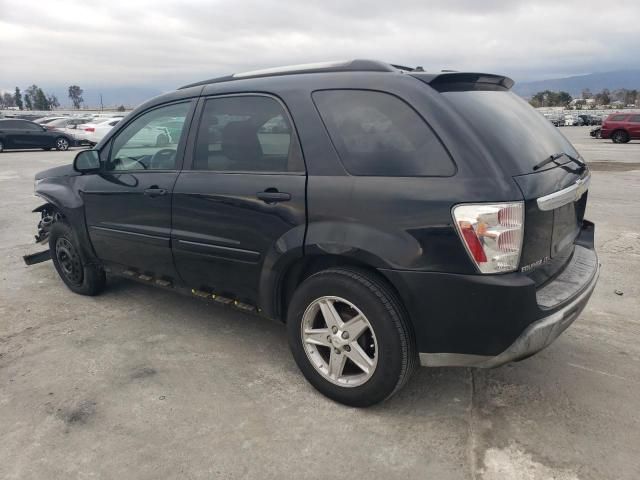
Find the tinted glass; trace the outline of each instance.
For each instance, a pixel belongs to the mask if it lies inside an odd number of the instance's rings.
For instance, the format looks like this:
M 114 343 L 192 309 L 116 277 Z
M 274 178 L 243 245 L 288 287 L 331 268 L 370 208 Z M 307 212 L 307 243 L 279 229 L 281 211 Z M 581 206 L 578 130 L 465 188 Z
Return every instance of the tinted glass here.
M 176 155 L 178 145 L 184 134 L 184 123 L 190 107 L 190 103 L 181 103 L 154 109 L 140 116 L 118 133 L 114 141 L 110 158 L 106 165 L 106 169 L 112 171 L 135 170 L 172 170 L 176 168 Z M 174 128 L 170 130 L 164 125 L 168 122 L 174 122 Z
M 194 170 L 233 171 L 287 172 L 303 171 L 300 151 L 288 117 L 282 105 L 273 98 L 262 96 L 239 96 L 210 99 L 206 102 L 198 131 L 194 161 Z
M 370 91 L 340 90 L 314 92 L 313 97 L 314 101 L 346 170 L 352 175 L 373 176 L 449 176 L 455 174 L 455 167 L 451 159 L 436 135 L 418 114 L 402 100 L 389 94 Z
M 40 126 L 34 123 L 28 122 L 24 122 L 24 128 L 25 130 L 38 131 L 43 131 L 43 128 Z
M 611 121 L 622 121 L 625 119 L 626 115 L 614 115 L 608 120 Z
M 555 153 L 564 152 L 574 156 L 579 155 L 571 144 L 548 119 L 539 113 L 524 100 L 510 91 L 453 91 L 440 93 L 468 124 L 475 131 L 497 161 L 502 162 L 511 174 L 520 174 L 531 173 L 536 164 Z M 566 157 L 562 157 L 558 162 L 567 163 Z M 553 164 L 546 168 L 555 168 Z
M 3 120 L 5 121 L 0 121 L 0 129 L 8 129 L 6 130 L 15 129 L 24 129 L 24 125 L 28 122 L 17 120 Z
M 636 123 L 640 122 L 640 115 L 632 115 L 629 121 L 632 122 Z

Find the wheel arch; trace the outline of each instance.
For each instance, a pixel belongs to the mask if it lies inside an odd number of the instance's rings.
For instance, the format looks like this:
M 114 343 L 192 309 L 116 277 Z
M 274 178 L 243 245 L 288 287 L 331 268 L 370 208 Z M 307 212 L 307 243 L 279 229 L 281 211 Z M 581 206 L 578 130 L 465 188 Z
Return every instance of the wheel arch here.
M 285 322 L 289 303 L 296 289 L 305 279 L 318 272 L 332 268 L 350 268 L 365 272 L 383 282 L 393 291 L 404 309 L 402 297 L 396 287 L 386 275 L 372 264 L 352 256 L 326 253 L 322 254 L 304 255 L 289 264 L 272 287 L 270 291 L 270 301 L 264 304 L 265 314 L 280 321 Z M 269 304 L 272 308 L 267 311 Z

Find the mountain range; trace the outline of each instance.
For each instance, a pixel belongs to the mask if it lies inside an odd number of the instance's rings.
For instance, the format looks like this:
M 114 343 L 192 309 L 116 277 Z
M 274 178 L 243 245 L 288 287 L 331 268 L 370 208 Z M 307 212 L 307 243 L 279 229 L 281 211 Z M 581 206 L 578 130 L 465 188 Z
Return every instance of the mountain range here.
M 640 70 L 624 70 L 622 71 L 613 71 L 587 74 L 583 75 L 526 82 L 520 82 L 515 84 L 513 91 L 523 97 L 529 98 L 541 91 L 547 90 L 556 91 L 566 91 L 574 97 L 580 97 L 583 89 L 588 88 L 594 94 L 606 88 L 612 91 L 623 88 L 628 89 L 640 89 Z

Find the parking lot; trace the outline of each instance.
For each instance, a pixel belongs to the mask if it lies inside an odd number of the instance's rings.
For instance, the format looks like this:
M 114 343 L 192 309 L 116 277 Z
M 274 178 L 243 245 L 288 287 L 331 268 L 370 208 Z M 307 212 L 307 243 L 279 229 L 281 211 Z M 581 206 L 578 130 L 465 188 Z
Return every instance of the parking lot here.
M 594 221 L 602 271 L 594 296 L 581 317 L 552 346 L 530 359 L 493 370 L 450 369 L 419 369 L 405 389 L 383 405 L 363 410 L 348 408 L 325 399 L 304 380 L 289 353 L 284 325 L 119 278 L 110 278 L 107 292 L 94 298 L 75 295 L 64 286 L 49 261 L 26 268 L 21 256 L 41 249 L 32 243 L 38 216 L 29 212 L 41 203 L 33 194 L 33 176 L 38 171 L 70 162 L 76 152 L 4 152 L 0 157 L 0 479 L 56 478 L 145 479 L 170 478 L 338 478 L 355 476 L 370 479 L 549 479 L 568 480 L 637 479 L 640 475 L 640 213 L 640 142 L 617 144 L 588 137 L 589 127 L 560 128 L 594 168 L 586 218 Z

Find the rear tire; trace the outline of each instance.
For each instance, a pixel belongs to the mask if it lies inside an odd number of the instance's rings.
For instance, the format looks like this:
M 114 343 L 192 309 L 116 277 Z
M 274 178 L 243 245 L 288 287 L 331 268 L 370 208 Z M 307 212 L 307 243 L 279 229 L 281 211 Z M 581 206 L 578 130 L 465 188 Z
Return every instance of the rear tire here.
M 75 234 L 69 225 L 62 221 L 56 221 L 50 229 L 49 246 L 53 262 L 58 274 L 70 290 L 81 295 L 93 296 L 98 294 L 104 289 L 106 282 L 106 275 L 102 268 L 89 262 L 80 249 Z
M 343 404 L 356 407 L 367 407 L 383 401 L 391 396 L 406 383 L 416 365 L 417 356 L 412 332 L 403 306 L 391 288 L 381 278 L 364 270 L 353 268 L 334 268 L 316 273 L 305 280 L 295 292 L 290 303 L 287 316 L 289 344 L 296 363 L 309 382 L 324 395 Z M 338 320 L 332 324 L 326 319 L 331 317 Z M 335 362 L 341 362 L 340 366 L 332 368 Z
M 614 144 L 615 143 L 628 143 L 630 139 L 629 140 L 629 135 L 623 130 L 617 130 L 612 133 L 611 138 Z

